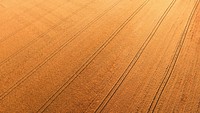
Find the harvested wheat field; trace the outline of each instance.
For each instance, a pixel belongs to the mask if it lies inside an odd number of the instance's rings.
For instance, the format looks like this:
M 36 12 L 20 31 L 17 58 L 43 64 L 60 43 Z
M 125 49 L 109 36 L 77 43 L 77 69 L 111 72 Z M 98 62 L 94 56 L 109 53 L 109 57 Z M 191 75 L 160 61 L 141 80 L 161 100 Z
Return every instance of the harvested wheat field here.
M 199 0 L 0 0 L 0 113 L 39 113 L 43 112 L 52 113 L 97 113 L 101 112 L 106 113 L 173 113 L 200 113 L 200 9 Z

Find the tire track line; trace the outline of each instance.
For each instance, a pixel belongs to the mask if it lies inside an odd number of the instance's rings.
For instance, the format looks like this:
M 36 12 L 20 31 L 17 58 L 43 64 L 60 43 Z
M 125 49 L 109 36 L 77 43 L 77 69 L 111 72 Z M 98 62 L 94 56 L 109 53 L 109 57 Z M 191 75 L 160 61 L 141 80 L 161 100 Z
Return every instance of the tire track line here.
M 102 112 L 102 111 L 114 95 L 122 84 L 134 66 L 140 57 L 147 46 L 154 36 L 156 32 L 159 28 L 164 19 L 167 15 L 171 9 L 174 5 L 176 1 L 177 0 L 173 0 L 165 11 L 163 15 L 161 17 L 156 25 L 153 29 L 152 31 L 141 47 L 137 53 L 134 57 L 129 65 L 121 76 L 106 96 L 98 107 L 95 111 L 95 113 L 97 113 Z
M 61 86 L 47 101 L 38 111 L 40 113 L 44 112 L 49 105 L 65 90 L 65 87 L 66 89 L 68 85 L 69 86 L 78 76 L 84 69 L 85 71 L 85 69 L 96 57 L 98 55 L 117 35 L 132 19 L 149 1 L 150 0 L 147 0 L 138 8 L 126 19 L 122 25 L 118 28 L 117 29 L 105 42 L 93 55 L 92 54 L 90 58 L 89 56 L 89 58 L 78 70 L 74 75 L 73 74 L 71 78 L 70 76 L 70 79 L 64 83 L 65 84 Z
M 174 69 L 180 53 L 185 41 L 190 25 L 196 10 L 199 4 L 200 0 L 197 0 L 191 12 L 186 25 L 181 37 L 181 38 L 178 44 L 177 43 L 177 48 L 175 52 L 172 60 L 164 75 L 165 76 L 155 95 L 153 100 L 149 108 L 148 112 L 152 112 L 152 113 L 154 112 L 159 100 L 160 100 L 160 98 L 165 89 L 166 86 L 169 80 L 170 79 Z
M 2 61 L 0 63 L 0 67 L 2 65 L 11 59 L 15 56 L 20 53 L 24 50 L 32 45 L 47 34 L 48 33 L 55 29 L 61 25 L 67 20 L 73 16 L 74 15 L 78 13 L 82 10 L 86 8 L 91 4 L 95 2 L 97 0 L 93 0 L 91 1 L 82 7 L 73 12 L 73 13 L 64 19 L 62 20 L 57 24 L 56 24 L 50 28 L 45 32 L 40 35 L 36 38 L 32 40 L 27 44 L 23 47 L 8 57 Z
M 19 29 L 5 37 L 1 39 L 0 38 L 0 43 L 2 43 L 7 40 L 11 38 L 16 34 L 26 28 L 39 21 L 44 17 L 49 14 L 53 12 L 55 10 L 59 8 L 60 8 L 60 7 L 65 5 L 65 3 L 61 4 L 57 6 L 56 7 L 56 8 L 51 9 L 53 10 L 48 11 L 43 15 L 42 16 L 35 19 L 34 21 L 28 22 L 28 24 L 27 24 L 23 27 Z M 27 10 L 23 13 L 27 12 L 34 8 L 34 7 L 32 8 L 29 10 Z M 40 2 L 42 3 L 37 4 L 35 7 L 37 7 L 37 5 L 39 5 L 44 2 Z M 70 0 L 67 1 L 70 2 Z
M 73 37 L 66 41 L 59 47 L 53 52 L 43 61 L 33 69 L 26 75 L 23 77 L 17 82 L 12 86 L 5 92 L 1 95 L 0 96 L 0 100 L 2 100 L 11 92 L 18 86 L 22 83 L 27 79 L 41 67 L 45 64 L 51 59 L 64 48 L 71 42 L 75 39 L 83 32 L 92 25 L 103 16 L 113 8 L 119 3 L 123 0 L 118 0 L 117 2 L 112 5 L 101 14 L 98 16 L 84 27 L 84 28 L 76 33 Z

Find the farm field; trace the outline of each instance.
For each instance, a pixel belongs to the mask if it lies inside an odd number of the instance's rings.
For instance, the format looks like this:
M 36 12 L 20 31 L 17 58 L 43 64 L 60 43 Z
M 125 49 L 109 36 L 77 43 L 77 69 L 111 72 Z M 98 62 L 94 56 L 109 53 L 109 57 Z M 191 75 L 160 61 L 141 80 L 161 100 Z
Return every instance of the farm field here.
M 181 113 L 200 113 L 200 4 L 200 0 L 56 0 L 0 0 L 0 113 L 80 113 Z

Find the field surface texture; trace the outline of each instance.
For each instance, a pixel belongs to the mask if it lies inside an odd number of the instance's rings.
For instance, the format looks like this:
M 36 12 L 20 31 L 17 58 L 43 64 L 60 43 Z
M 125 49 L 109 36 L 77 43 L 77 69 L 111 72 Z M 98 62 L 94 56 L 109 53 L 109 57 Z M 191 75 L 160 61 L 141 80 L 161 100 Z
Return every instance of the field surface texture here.
M 0 113 L 101 113 L 200 113 L 200 0 L 0 0 Z

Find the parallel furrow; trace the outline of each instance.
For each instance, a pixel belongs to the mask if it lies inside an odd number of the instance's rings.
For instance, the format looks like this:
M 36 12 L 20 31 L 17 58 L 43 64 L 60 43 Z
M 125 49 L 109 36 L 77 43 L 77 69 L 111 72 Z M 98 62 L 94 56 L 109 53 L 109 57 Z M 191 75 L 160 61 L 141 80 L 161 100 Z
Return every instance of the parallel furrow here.
M 42 18 L 49 14 L 50 14 L 55 10 L 59 8 L 64 5 L 66 4 L 64 3 L 62 4 L 61 4 L 57 6 L 55 7 L 57 8 L 54 8 L 46 13 L 40 17 L 34 19 L 36 20 L 29 22 L 21 28 L 17 30 L 9 35 L 5 37 L 0 39 L 0 44 L 7 40 L 11 38 L 16 34 L 26 28 L 41 20 Z M 29 11 L 29 10 L 25 10 L 27 11 L 22 12 L 25 13 Z M 30 9 L 31 11 L 31 9 L 35 8 L 34 7 Z M 37 4 L 35 7 L 36 7 L 36 6 L 40 4 Z M 13 19 L 15 18 L 17 17 L 13 17 Z M 9 19 L 8 22 L 10 21 Z M 67 0 L 69 1 L 71 0 Z M 46 2 L 45 0 L 44 2 Z M 63 21 L 62 19 L 61 21 Z
M 40 39 L 42 38 L 47 34 L 53 30 L 57 28 L 61 25 L 67 20 L 72 17 L 72 16 L 77 14 L 78 13 L 82 10 L 86 8 L 91 4 L 95 2 L 97 0 L 94 0 L 90 1 L 90 2 L 86 4 L 82 7 L 78 9 L 68 16 L 62 20 L 57 24 L 56 24 L 51 27 L 45 32 L 40 35 L 36 38 L 32 40 L 27 44 L 23 47 L 21 48 L 17 51 L 5 59 L 1 62 L 0 63 L 0 67 L 2 65 L 11 59 L 15 56 L 22 52 L 23 51 L 27 48 L 34 44 L 36 42 Z
M 148 112 L 154 112 L 155 109 L 162 94 L 165 89 L 166 86 L 172 74 L 177 61 L 182 48 L 184 44 L 185 39 L 189 29 L 192 19 L 196 10 L 198 6 L 200 1 L 198 0 L 197 0 L 194 7 L 193 8 L 191 13 L 189 17 L 186 25 L 181 37 L 179 42 L 178 42 L 176 50 L 173 56 L 173 58 L 166 71 L 164 77 L 164 79 L 163 79 L 161 84 L 158 89 L 150 106 Z
M 23 77 L 11 87 L 5 92 L 1 95 L 0 96 L 0 100 L 1 100 L 5 97 L 18 86 L 22 83 L 27 79 L 41 67 L 45 64 L 57 54 L 71 42 L 78 37 L 78 36 L 92 25 L 103 16 L 106 14 L 113 8 L 123 0 L 119 0 L 111 6 L 102 13 L 99 15 L 89 23 L 81 30 L 79 31 L 72 37 L 66 41 L 54 51 L 42 62 L 33 69 L 26 75 Z
M 115 93 L 119 88 L 128 75 L 131 70 L 134 66 L 135 64 L 138 60 L 142 54 L 146 47 L 154 36 L 154 35 L 160 26 L 164 19 L 167 15 L 173 6 L 175 4 L 176 0 L 173 0 L 166 10 L 165 10 L 164 14 L 163 14 L 154 28 L 150 34 L 141 47 L 137 53 L 134 57 L 129 65 L 121 76 L 118 80 L 114 85 L 112 88 L 103 100 L 102 102 L 96 110 L 95 112 L 97 113 L 101 112 L 110 100 L 114 95 Z
M 98 50 L 83 64 L 78 70 L 69 80 L 64 83 L 64 85 L 59 88 L 49 99 L 38 111 L 39 112 L 44 112 L 47 107 L 62 93 L 65 89 L 68 86 L 74 81 L 83 70 L 94 60 L 99 53 L 101 53 L 101 52 L 115 37 L 132 19 L 149 1 L 150 0 L 146 0 L 143 4 L 132 13 L 131 16 L 129 16 L 123 24 L 112 34 Z

